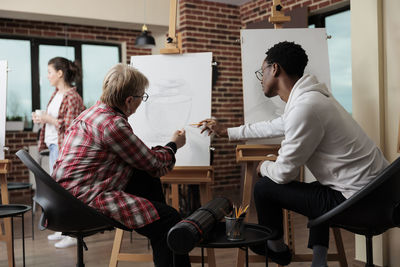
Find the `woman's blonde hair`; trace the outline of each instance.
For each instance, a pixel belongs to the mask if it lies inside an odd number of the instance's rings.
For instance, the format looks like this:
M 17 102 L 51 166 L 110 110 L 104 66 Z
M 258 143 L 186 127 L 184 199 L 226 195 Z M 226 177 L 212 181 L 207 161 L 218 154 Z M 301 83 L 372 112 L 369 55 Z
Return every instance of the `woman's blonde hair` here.
M 123 106 L 127 97 L 132 96 L 141 96 L 149 84 L 148 79 L 139 71 L 135 68 L 126 64 L 119 63 L 112 67 L 105 77 L 102 88 L 102 94 L 100 100 L 109 106 L 114 107 L 118 107 Z

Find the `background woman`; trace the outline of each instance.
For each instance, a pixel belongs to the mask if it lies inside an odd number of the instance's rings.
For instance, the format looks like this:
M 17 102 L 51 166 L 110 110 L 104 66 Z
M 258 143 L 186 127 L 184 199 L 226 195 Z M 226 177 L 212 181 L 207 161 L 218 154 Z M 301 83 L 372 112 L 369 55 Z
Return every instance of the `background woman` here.
M 50 83 L 55 89 L 48 103 L 46 111 L 40 112 L 42 114 L 32 113 L 32 118 L 35 123 L 39 123 L 43 125 L 40 133 L 39 142 L 39 152 L 48 148 L 49 150 L 49 173 L 52 173 L 54 164 L 58 156 L 58 152 L 63 141 L 65 132 L 71 124 L 72 120 L 76 117 L 85 109 L 82 98 L 77 92 L 75 85 L 81 77 L 81 70 L 79 65 L 63 57 L 55 57 L 48 61 L 48 79 Z M 62 236 L 60 231 L 48 236 L 49 240 L 61 240 L 54 245 L 58 248 L 65 248 L 76 244 L 76 239 L 68 237 Z

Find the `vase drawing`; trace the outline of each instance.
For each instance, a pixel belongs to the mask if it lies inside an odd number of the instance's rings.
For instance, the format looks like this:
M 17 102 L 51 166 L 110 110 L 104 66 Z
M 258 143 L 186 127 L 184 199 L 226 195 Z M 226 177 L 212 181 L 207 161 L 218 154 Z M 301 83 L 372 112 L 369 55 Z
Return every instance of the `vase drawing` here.
M 192 105 L 192 97 L 186 81 L 179 79 L 172 79 L 168 80 L 160 80 L 154 83 L 149 91 L 149 98 L 145 106 L 145 115 L 153 134 L 152 139 L 155 139 L 159 141 L 170 139 L 175 131 L 182 128 L 189 123 Z

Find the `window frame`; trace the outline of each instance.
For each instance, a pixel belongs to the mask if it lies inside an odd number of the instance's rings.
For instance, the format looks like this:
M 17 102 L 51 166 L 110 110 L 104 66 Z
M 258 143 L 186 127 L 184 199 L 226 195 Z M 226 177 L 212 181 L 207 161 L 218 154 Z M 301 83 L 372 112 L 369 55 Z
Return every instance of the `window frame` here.
M 326 17 L 339 13 L 350 10 L 350 6 L 348 3 L 348 5 L 328 11 L 324 12 L 309 16 L 308 19 L 308 25 L 310 25 L 314 24 L 315 26 L 315 28 L 325 28 L 325 21 Z
M 122 62 L 122 52 L 121 43 L 111 43 L 91 41 L 77 40 L 54 39 L 48 38 L 35 37 L 31 37 L 12 35 L 5 35 L 1 34 L 0 39 L 4 39 L 25 40 L 30 41 L 31 67 L 31 81 L 32 89 L 31 87 L 32 99 L 32 111 L 40 108 L 40 104 L 39 63 L 39 45 L 50 45 L 69 46 L 74 47 L 75 59 L 79 61 L 80 64 L 82 64 L 82 45 L 96 45 L 117 47 L 119 55 L 119 62 Z M 76 85 L 78 93 L 83 97 L 82 79 Z

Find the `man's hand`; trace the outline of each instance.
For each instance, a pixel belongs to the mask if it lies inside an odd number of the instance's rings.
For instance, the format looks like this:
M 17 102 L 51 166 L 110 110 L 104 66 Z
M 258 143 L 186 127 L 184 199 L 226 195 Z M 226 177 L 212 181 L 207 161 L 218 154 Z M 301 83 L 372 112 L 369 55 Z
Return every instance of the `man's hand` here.
M 198 127 L 203 127 L 201 131 L 201 133 L 208 131 L 208 135 L 214 134 L 219 137 L 228 137 L 227 129 L 228 128 L 218 123 L 218 121 L 214 118 L 209 118 L 211 119 L 207 119 L 200 121 Z
M 186 134 L 184 129 L 180 130 L 177 130 L 173 135 L 171 139 L 172 139 L 171 141 L 175 143 L 178 149 L 185 145 L 186 141 Z

